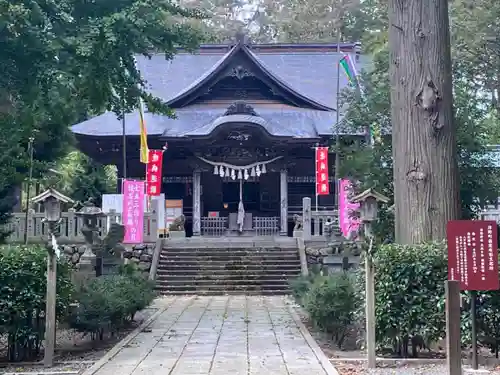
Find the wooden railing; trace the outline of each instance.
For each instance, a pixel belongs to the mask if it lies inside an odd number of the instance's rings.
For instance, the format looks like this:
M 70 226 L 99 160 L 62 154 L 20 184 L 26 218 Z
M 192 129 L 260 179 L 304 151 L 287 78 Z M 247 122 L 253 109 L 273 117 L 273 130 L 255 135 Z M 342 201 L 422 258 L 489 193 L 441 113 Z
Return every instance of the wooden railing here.
M 226 234 L 228 226 L 228 217 L 201 217 L 201 227 L 202 235 L 216 237 L 220 237 Z
M 48 232 L 48 227 L 43 221 L 44 217 L 44 213 L 40 213 L 30 212 L 26 221 L 26 213 L 15 213 L 10 223 L 6 225 L 6 230 L 12 232 L 7 242 L 16 243 L 24 242 L 25 233 L 27 233 L 29 243 L 39 243 L 47 240 Z M 84 238 L 81 232 L 83 225 L 83 221 L 81 217 L 77 217 L 75 211 L 71 211 L 61 213 L 60 237 L 58 241 L 66 243 L 85 243 Z M 156 214 L 148 212 L 144 214 L 143 242 L 155 242 L 158 237 Z M 121 222 L 121 214 L 117 213 L 110 213 L 106 216 L 98 219 L 99 234 L 102 236 L 106 234 L 108 229 L 109 223 L 116 222 Z
M 279 217 L 253 217 L 254 222 L 253 224 L 255 231 L 256 236 L 273 236 L 279 234 Z
M 251 224 L 245 232 L 252 232 L 257 236 L 273 236 L 279 234 L 279 217 L 253 217 Z M 221 237 L 227 234 L 230 229 L 228 224 L 229 222 L 228 217 L 201 217 L 201 231 L 203 236 L 217 237 Z

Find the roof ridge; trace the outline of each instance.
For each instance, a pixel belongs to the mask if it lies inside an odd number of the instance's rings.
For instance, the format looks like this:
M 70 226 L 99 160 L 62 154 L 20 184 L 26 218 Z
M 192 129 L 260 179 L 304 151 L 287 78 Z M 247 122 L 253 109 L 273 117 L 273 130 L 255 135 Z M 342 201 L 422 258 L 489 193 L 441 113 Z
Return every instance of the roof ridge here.
M 247 46 L 240 42 L 239 42 L 225 54 L 207 71 L 189 85 L 179 92 L 172 98 L 166 104 L 175 108 L 175 103 L 197 90 L 208 81 L 210 77 L 222 70 L 225 65 L 237 52 L 241 51 L 246 54 L 249 59 L 271 79 L 279 85 L 283 89 L 294 95 L 317 109 L 331 111 L 337 110 L 331 107 L 297 91 L 290 86 L 281 78 L 272 72 L 263 61 L 257 57 Z
M 335 111 L 337 110 L 327 105 L 298 92 L 287 84 L 284 80 L 272 72 L 263 61 L 250 50 L 248 48 L 244 48 L 245 51 L 263 71 L 271 77 L 278 83 L 288 90 L 292 92 L 299 97 L 313 104 L 321 109 L 326 110 Z
M 184 96 L 195 90 L 205 82 L 207 78 L 217 71 L 231 55 L 235 53 L 237 47 L 233 47 L 232 49 L 225 54 L 207 71 L 189 85 L 179 92 L 171 99 L 166 104 L 169 105 Z
M 300 50 L 304 49 L 308 50 L 315 49 L 319 51 L 323 51 L 327 49 L 337 53 L 337 43 L 333 42 L 306 42 L 304 43 L 254 43 L 244 46 L 251 50 L 268 50 L 278 52 L 281 50 Z M 205 51 L 205 53 L 211 50 L 218 53 L 232 51 L 239 43 L 233 45 L 229 44 L 213 44 L 201 44 L 198 48 L 192 49 L 188 49 L 180 47 L 176 48 L 177 53 L 181 53 L 196 54 L 200 51 Z M 347 49 L 353 52 L 361 52 L 361 42 L 346 42 L 344 43 L 340 43 L 340 49 Z M 162 52 L 150 52 L 151 56 L 165 54 Z

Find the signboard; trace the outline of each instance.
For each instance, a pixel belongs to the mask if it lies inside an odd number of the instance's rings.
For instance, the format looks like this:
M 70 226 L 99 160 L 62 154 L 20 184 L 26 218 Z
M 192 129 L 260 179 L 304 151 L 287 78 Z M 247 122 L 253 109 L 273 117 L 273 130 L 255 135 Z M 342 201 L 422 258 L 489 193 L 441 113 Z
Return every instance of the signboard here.
M 161 191 L 162 178 L 163 150 L 149 150 L 148 161 L 146 172 L 147 191 L 146 194 L 150 196 L 156 196 L 160 195 Z
M 448 221 L 447 230 L 448 252 L 448 280 L 459 280 L 461 285 L 461 290 L 470 290 L 477 291 L 496 290 L 500 288 L 498 269 L 497 228 L 497 223 L 494 221 L 484 221 L 476 220 L 472 221 L 464 220 Z
M 168 229 L 175 219 L 183 214 L 183 200 L 167 200 L 169 199 L 165 200 L 165 211 L 166 229 Z
M 358 203 L 351 203 L 350 198 L 353 193 L 352 189 L 352 185 L 350 181 L 346 179 L 340 179 L 339 182 L 339 222 L 340 228 L 342 233 L 345 238 L 349 238 L 351 233 L 357 233 L 359 229 L 360 223 L 359 219 L 353 215 L 353 211 L 359 210 L 360 204 Z
M 123 224 L 125 227 L 125 232 L 124 243 L 133 244 L 140 244 L 143 242 L 144 220 L 144 181 L 124 180 L 123 185 L 124 196 L 123 201 Z
M 328 161 L 328 147 L 318 147 L 315 149 L 316 155 L 315 159 L 316 161 L 316 195 L 329 195 L 329 184 Z

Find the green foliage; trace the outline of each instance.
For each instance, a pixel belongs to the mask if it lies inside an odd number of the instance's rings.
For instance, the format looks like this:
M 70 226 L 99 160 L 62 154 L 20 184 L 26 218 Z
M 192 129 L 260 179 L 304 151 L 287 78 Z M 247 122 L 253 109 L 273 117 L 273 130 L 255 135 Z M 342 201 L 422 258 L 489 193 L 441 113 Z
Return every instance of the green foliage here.
M 33 360 L 39 354 L 41 343 L 44 337 L 45 325 L 44 319 L 46 292 L 47 250 L 40 246 L 17 246 L 12 245 L 0 247 L 0 336 L 8 336 L 8 361 L 20 361 Z M 56 316 L 59 321 L 66 316 L 70 304 L 73 290 L 71 280 L 70 269 L 65 261 L 60 261 L 57 267 L 57 285 Z
M 425 342 L 435 341 L 444 335 L 445 326 L 444 305 L 444 282 L 447 278 L 446 244 L 442 243 L 425 244 L 409 246 L 396 244 L 382 245 L 376 252 L 373 260 L 376 271 L 375 282 L 376 304 L 376 323 L 377 341 L 381 346 L 392 345 L 396 342 L 402 342 L 407 338 L 419 336 L 424 338 Z
M 136 312 L 145 308 L 152 302 L 155 296 L 154 284 L 142 277 L 138 271 L 130 266 L 122 268 L 122 274 L 101 276 L 92 280 L 77 292 L 77 306 L 68 317 L 68 323 L 70 327 L 85 334 L 90 334 L 93 339 L 103 339 L 105 333 L 113 334 L 124 328 L 134 316 Z
M 0 56 L 0 130 L 3 135 L 0 140 L 0 198 L 8 195 L 4 190 L 20 184 L 26 180 L 29 165 L 28 138 L 34 138 L 34 179 L 39 180 L 54 163 L 68 152 L 74 141 L 68 126 L 109 109 L 118 114 L 131 111 L 137 107 L 139 97 L 143 97 L 150 111 L 171 115 L 172 111 L 165 105 L 162 99 L 154 97 L 145 91 L 145 84 L 135 66 L 134 55 L 149 55 L 153 53 L 164 53 L 167 59 L 171 59 L 179 47 L 191 50 L 197 46 L 204 36 L 186 21 L 190 17 L 203 17 L 199 11 L 184 9 L 171 0 L 136 0 L 89 2 L 77 0 L 64 0 L 53 2 L 30 0 L 15 2 L 8 0 L 0 0 L 0 42 L 3 52 Z M 77 188 L 77 195 L 89 195 L 94 193 L 88 189 L 89 181 L 85 181 Z M 10 212 L 13 208 L 1 203 L 2 212 Z M 94 165 L 83 169 L 92 170 Z
M 331 334 L 337 345 L 341 348 L 347 333 L 354 321 L 357 300 L 352 277 L 349 273 L 340 272 L 327 276 L 316 275 L 314 279 L 304 280 L 299 288 L 295 289 L 295 293 L 300 292 L 304 307 L 307 311 L 313 323 L 318 327 Z
M 111 165 L 107 166 L 101 165 L 79 151 L 71 151 L 63 158 L 57 162 L 54 168 L 60 173 L 56 176 L 52 175 L 43 182 L 43 185 L 54 187 L 76 201 L 83 202 L 89 198 L 93 198 L 96 205 L 100 206 L 103 194 L 116 192 L 117 178 L 116 167 Z
M 12 216 L 11 211 L 17 202 L 17 200 L 14 194 L 14 187 L 0 189 L 0 244 L 3 244 L 11 233 L 6 229 L 5 225 L 8 224 Z
M 496 354 L 495 355 L 497 359 L 499 357 L 500 343 L 500 291 L 490 291 L 492 292 L 480 293 L 477 302 L 477 313 L 479 336 L 479 342 L 490 348 L 491 352 Z
M 315 275 L 303 276 L 302 275 L 290 281 L 290 286 L 292 294 L 298 303 L 302 305 L 304 304 L 304 298 L 309 291 L 314 281 Z
M 373 57 L 373 65 L 371 70 L 363 73 L 361 79 L 364 95 L 360 96 L 355 92 L 343 92 L 343 100 L 349 103 L 348 113 L 344 120 L 345 125 L 351 129 L 362 130 L 369 124 L 376 136 L 374 146 L 346 142 L 340 147 L 341 161 L 341 175 L 360 182 L 359 190 L 372 187 L 382 192 L 388 197 L 393 198 L 392 148 L 390 137 L 383 134 L 389 134 L 392 127 L 390 119 L 390 90 L 388 74 L 389 56 L 386 49 L 381 49 Z M 484 99 L 473 85 L 465 79 L 464 73 L 457 65 L 454 72 L 455 86 L 455 105 L 457 132 L 457 149 L 460 177 L 460 194 L 462 205 L 462 217 L 466 219 L 475 218 L 481 206 L 487 202 L 495 200 L 500 186 L 499 172 L 488 157 L 488 142 L 491 132 L 489 112 L 484 110 L 487 106 Z M 394 219 L 389 208 L 392 202 L 381 208 L 381 219 L 375 230 L 377 238 L 385 243 L 393 238 Z

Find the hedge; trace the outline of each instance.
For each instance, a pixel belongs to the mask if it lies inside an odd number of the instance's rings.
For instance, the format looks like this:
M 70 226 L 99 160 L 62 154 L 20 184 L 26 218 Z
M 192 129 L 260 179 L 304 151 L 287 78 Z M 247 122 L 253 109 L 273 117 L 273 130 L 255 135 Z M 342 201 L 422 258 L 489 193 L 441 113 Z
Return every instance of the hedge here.
M 26 361 L 34 359 L 40 354 L 41 344 L 44 337 L 45 327 L 44 315 L 45 311 L 46 289 L 47 251 L 43 246 L 37 245 L 22 246 L 16 245 L 5 245 L 0 247 L 0 336 L 6 336 L 8 343 L 7 360 L 12 361 Z M 66 262 L 62 260 L 58 262 L 57 277 L 57 285 L 56 316 L 59 321 L 63 319 L 67 313 L 71 302 L 73 289 L 71 281 L 71 271 Z
M 144 278 L 134 265 L 123 267 L 119 275 L 105 275 L 92 280 L 82 287 L 76 294 L 77 306 L 68 317 L 67 322 L 69 327 L 85 334 L 90 334 L 92 338 L 102 340 L 106 333 L 113 335 L 126 326 L 133 319 L 136 312 L 145 308 L 152 302 L 155 296 L 154 283 Z

